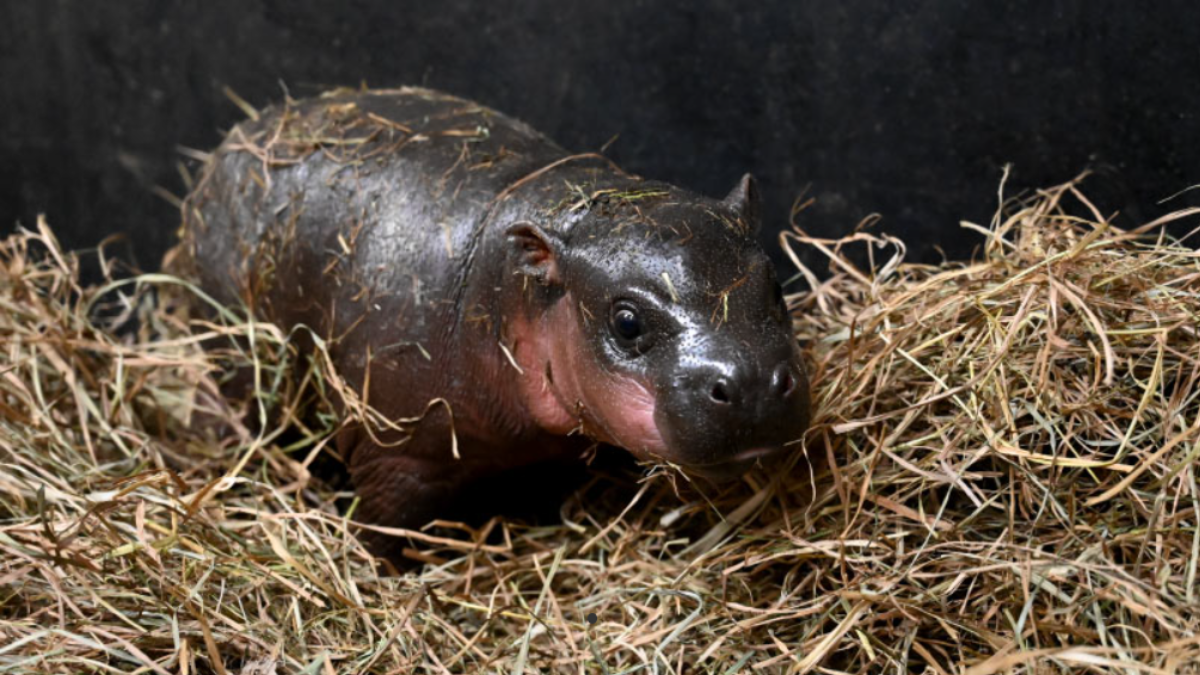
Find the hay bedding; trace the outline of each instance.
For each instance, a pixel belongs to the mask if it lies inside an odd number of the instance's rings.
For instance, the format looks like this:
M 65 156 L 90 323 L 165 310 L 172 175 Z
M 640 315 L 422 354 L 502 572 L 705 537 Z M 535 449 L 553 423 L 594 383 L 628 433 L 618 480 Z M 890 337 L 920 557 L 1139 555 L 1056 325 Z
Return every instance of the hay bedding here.
M 635 672 L 1196 672 L 1200 651 L 1197 567 L 1200 550 L 1200 494 L 1195 473 L 1200 446 L 1200 256 L 1162 236 L 1157 222 L 1130 233 L 1111 228 L 1071 184 L 1007 203 L 983 234 L 978 262 L 934 267 L 901 263 L 902 242 L 861 231 L 839 242 L 785 234 L 788 250 L 814 246 L 828 255 L 833 273 L 823 280 L 804 269 L 813 290 L 790 297 L 798 335 L 808 340 L 819 419 L 785 472 L 755 473 L 720 491 L 694 485 L 670 469 L 655 468 L 639 479 L 597 477 L 562 506 L 562 524 L 538 527 L 495 521 L 479 531 L 449 523 L 409 536 L 425 567 L 397 576 L 380 575 L 334 504 L 345 496 L 310 476 L 309 465 L 337 425 L 323 402 L 341 382 L 325 367 L 296 388 L 285 375 L 297 363 L 284 332 L 227 315 L 215 324 L 194 319 L 201 296 L 187 284 L 155 274 L 87 289 L 77 282 L 81 257 L 61 251 L 45 225 L 0 243 L 0 672 L 280 673 Z M 258 397 L 244 403 L 223 401 L 217 385 L 223 368 L 249 364 L 255 368 Z M 848 250 L 876 263 L 855 268 Z

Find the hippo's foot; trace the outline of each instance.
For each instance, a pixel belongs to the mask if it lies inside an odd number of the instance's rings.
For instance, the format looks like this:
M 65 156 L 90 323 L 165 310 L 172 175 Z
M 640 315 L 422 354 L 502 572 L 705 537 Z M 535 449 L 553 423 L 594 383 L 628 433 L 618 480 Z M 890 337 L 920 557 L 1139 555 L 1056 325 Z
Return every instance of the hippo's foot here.
M 579 453 L 587 444 L 575 439 L 547 436 L 531 439 L 522 445 L 522 452 L 507 451 L 477 438 L 459 438 L 460 459 L 453 457 L 446 429 L 432 423 L 417 427 L 405 443 L 389 447 L 378 443 L 360 429 L 347 428 L 338 439 L 338 447 L 347 463 L 358 501 L 352 520 L 380 527 L 417 530 L 436 520 L 453 520 L 479 527 L 496 515 L 525 521 L 546 522 L 556 520 L 563 499 L 589 475 Z M 409 567 L 416 558 L 403 553 L 416 542 L 400 533 L 387 533 L 363 529 L 358 536 L 374 555 L 388 560 L 399 569 Z
M 358 505 L 353 520 L 382 527 L 415 530 L 421 528 L 445 512 L 452 503 L 460 488 L 460 484 L 446 469 L 444 462 L 438 464 L 395 454 L 395 448 L 360 448 L 354 452 L 368 452 L 373 456 L 365 461 L 352 463 L 350 473 L 358 498 Z M 406 537 L 391 533 L 363 530 L 359 536 L 373 555 L 389 560 L 399 567 L 403 564 L 403 548 L 413 545 Z

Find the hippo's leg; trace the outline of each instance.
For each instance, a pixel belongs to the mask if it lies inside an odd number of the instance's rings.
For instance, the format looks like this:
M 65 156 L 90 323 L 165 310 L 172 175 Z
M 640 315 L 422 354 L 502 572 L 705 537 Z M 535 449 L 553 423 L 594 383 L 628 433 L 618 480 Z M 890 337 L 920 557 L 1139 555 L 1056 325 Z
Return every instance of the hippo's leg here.
M 453 459 L 448 431 L 437 425 L 422 424 L 415 429 L 410 439 L 401 445 L 390 446 L 391 438 L 384 438 L 382 445 L 361 429 L 347 429 L 338 440 L 339 449 L 348 460 L 349 471 L 358 499 L 358 506 L 352 517 L 356 521 L 385 527 L 418 529 L 443 514 L 452 503 L 464 482 L 465 467 Z M 373 554 L 399 562 L 406 538 L 364 530 L 359 534 Z
M 587 478 L 586 466 L 580 459 L 580 452 L 590 444 L 562 437 L 539 436 L 522 445 L 525 452 L 504 454 L 505 462 L 497 462 L 498 447 L 481 439 L 458 437 L 461 459 L 453 459 L 449 426 L 439 419 L 423 421 L 404 444 L 388 447 L 389 437 L 379 444 L 361 429 L 347 429 L 338 440 L 339 450 L 348 461 L 349 471 L 359 501 L 353 520 L 385 527 L 417 529 L 436 519 L 461 520 L 478 525 L 495 515 L 537 520 L 553 520 L 563 499 Z M 402 553 L 408 542 L 405 537 L 363 530 L 359 535 L 374 555 L 387 559 L 399 567 L 404 564 Z

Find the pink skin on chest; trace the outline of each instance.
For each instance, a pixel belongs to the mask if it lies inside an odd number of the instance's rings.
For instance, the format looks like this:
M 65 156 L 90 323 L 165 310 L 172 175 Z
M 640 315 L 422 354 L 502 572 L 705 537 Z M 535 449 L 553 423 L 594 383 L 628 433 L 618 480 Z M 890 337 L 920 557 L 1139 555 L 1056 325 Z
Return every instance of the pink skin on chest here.
M 591 352 L 581 328 L 576 304 L 569 293 L 543 314 L 530 321 L 522 317 L 512 322 L 509 338 L 514 358 L 524 372 L 519 377 L 518 390 L 525 406 L 536 425 L 549 433 L 563 435 L 580 430 L 596 440 L 625 448 L 641 459 L 667 455 L 665 444 L 655 421 L 655 395 L 649 387 L 628 376 L 603 369 Z

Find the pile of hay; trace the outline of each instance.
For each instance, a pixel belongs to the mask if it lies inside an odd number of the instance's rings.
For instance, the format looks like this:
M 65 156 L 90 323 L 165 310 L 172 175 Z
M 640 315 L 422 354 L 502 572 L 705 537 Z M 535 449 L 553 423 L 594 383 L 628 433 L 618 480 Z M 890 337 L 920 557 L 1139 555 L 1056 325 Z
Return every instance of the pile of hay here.
M 62 251 L 44 226 L 0 242 L 0 672 L 272 673 L 991 672 L 1187 672 L 1200 662 L 1200 495 L 1196 475 L 1200 436 L 1200 254 L 1161 235 L 1158 222 L 1128 233 L 1110 227 L 1071 183 L 1006 205 L 983 235 L 979 262 L 936 267 L 903 264 L 901 242 L 861 231 L 839 242 L 789 232 L 786 245 L 815 247 L 829 256 L 832 274 L 823 280 L 804 270 L 813 290 L 791 297 L 798 335 L 808 341 L 818 420 L 783 472 L 757 473 L 717 491 L 660 468 L 637 480 L 598 477 L 563 504 L 561 524 L 536 527 L 496 520 L 480 531 L 452 524 L 409 535 L 425 566 L 396 577 L 381 574 L 336 506 L 348 497 L 313 478 L 308 469 L 339 423 L 322 410 L 322 392 L 339 385 L 333 372 L 291 389 L 285 373 L 298 362 L 284 332 L 225 313 L 223 322 L 198 322 L 197 290 L 158 274 L 86 289 L 78 283 L 81 258 Z M 258 396 L 243 405 L 223 401 L 217 383 L 223 371 L 254 365 Z M 865 246 L 875 266 L 854 267 L 847 251 Z

